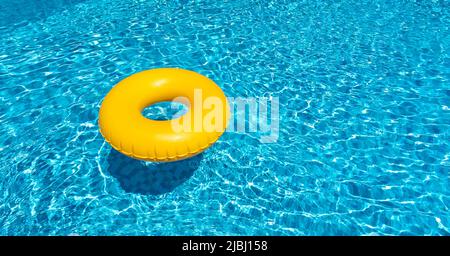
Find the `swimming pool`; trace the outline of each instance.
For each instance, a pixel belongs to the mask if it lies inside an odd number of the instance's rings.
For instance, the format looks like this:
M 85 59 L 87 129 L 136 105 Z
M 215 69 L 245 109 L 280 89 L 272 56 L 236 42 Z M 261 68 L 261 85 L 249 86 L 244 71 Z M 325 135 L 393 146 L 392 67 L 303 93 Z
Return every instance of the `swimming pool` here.
M 450 192 L 449 188 L 450 152 L 450 54 L 450 6 L 448 1 L 370 1 L 366 0 L 312 1 L 214 1 L 210 0 L 182 1 L 91 0 L 15 1 L 1 0 L 0 11 L 0 235 L 361 235 L 450 235 Z M 97 122 L 99 107 L 104 96 L 120 80 L 136 72 L 157 67 L 180 67 L 198 72 L 214 80 L 229 97 L 280 97 L 279 137 L 275 143 L 261 143 L 254 133 L 226 132 L 212 148 L 198 156 L 178 163 L 150 164 L 128 158 L 112 150 L 99 133 Z

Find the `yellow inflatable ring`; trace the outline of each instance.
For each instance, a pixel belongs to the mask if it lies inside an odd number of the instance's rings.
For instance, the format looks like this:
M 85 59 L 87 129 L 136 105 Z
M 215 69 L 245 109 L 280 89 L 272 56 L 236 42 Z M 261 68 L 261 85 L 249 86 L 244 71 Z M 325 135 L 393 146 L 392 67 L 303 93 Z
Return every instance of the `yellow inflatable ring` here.
M 101 134 L 113 148 L 124 154 L 137 159 L 164 162 L 185 159 L 200 153 L 213 144 L 223 133 L 228 123 L 229 109 L 228 103 L 224 93 L 214 82 L 206 77 L 191 71 L 173 68 L 162 68 L 140 72 L 130 76 L 121 81 L 107 94 L 102 103 L 99 114 L 99 125 Z M 143 108 L 159 102 L 174 100 L 183 103 L 189 108 L 184 115 L 172 120 L 151 120 L 142 115 Z M 211 109 L 214 105 L 215 117 L 211 118 Z M 179 124 L 178 129 L 174 129 L 174 124 Z M 202 102 L 198 102 L 200 94 Z M 214 99 L 207 104 L 208 99 Z

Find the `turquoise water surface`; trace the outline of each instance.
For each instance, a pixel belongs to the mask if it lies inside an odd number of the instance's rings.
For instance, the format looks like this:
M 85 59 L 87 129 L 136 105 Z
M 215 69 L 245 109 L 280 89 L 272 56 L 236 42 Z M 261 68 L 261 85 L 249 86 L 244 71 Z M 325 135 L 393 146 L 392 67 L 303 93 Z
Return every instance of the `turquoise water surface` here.
M 0 235 L 444 235 L 450 235 L 450 198 L 449 181 L 450 159 L 450 2 L 445 0 L 422 1 L 418 0 L 257 1 L 243 0 L 238 1 L 66 0 L 0 0 Z M 279 139 L 274 143 L 261 144 L 256 133 L 226 132 L 212 148 L 186 161 L 165 164 L 146 163 L 128 158 L 113 150 L 100 135 L 97 123 L 99 107 L 104 96 L 119 81 L 136 72 L 157 67 L 178 67 L 196 71 L 212 79 L 231 97 L 280 97 Z

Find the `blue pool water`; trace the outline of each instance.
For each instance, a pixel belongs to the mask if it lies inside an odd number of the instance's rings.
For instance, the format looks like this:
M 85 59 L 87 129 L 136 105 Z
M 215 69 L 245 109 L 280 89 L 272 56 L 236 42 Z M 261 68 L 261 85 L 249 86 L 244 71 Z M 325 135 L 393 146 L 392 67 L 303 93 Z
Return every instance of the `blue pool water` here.
M 449 181 L 450 159 L 450 2 L 443 0 L 423 1 L 419 0 L 257 1 L 167 1 L 135 0 L 56 0 L 48 1 L 0 0 L 0 235 L 356 235 L 450 235 L 450 198 Z M 118 81 L 136 72 L 157 67 L 179 67 L 196 71 L 214 80 L 228 96 L 255 97 L 271 96 L 280 98 L 280 133 L 277 143 L 262 144 L 254 133 L 228 132 L 211 148 L 201 155 L 182 162 L 166 164 L 145 163 L 128 158 L 112 150 L 98 132 L 97 117 L 102 99 Z

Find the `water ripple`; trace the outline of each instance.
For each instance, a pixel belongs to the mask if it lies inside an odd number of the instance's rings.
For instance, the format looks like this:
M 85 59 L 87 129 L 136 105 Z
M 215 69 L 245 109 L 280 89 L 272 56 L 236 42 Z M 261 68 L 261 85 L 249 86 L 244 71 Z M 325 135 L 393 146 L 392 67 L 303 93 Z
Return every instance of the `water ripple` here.
M 450 106 L 449 5 L 444 1 L 255 1 L 142 1 L 126 0 L 74 1 L 54 0 L 45 2 L 15 1 L 0 8 L 0 48 L 0 149 L 0 234 L 5 235 L 175 235 L 449 235 Z M 111 149 L 98 132 L 97 117 L 101 99 L 118 81 L 136 72 L 157 67 L 179 67 L 194 70 L 215 80 L 228 96 L 276 96 L 280 98 L 280 135 L 277 143 L 261 145 L 256 134 L 227 133 L 199 158 L 192 159 L 186 164 L 155 166 L 125 158 Z

